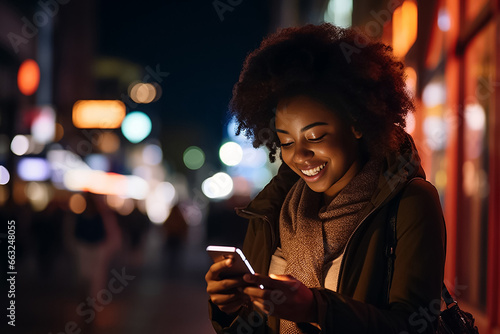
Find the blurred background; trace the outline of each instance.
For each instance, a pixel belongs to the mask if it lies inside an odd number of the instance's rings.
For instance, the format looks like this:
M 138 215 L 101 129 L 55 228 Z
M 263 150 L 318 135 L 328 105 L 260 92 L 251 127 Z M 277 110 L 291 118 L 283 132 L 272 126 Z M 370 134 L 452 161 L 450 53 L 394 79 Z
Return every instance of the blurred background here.
M 266 149 L 255 150 L 244 137 L 234 135 L 234 122 L 227 116 L 227 106 L 245 56 L 257 46 L 265 35 L 281 27 L 326 22 L 357 28 L 393 47 L 395 55 L 407 64 L 407 86 L 417 101 L 417 113 L 408 117 L 407 131 L 414 136 L 429 180 L 438 188 L 447 221 L 448 243 L 445 281 L 465 309 L 474 312 L 481 333 L 500 333 L 500 181 L 500 65 L 500 2 L 496 0 L 234 0 L 144 1 L 87 0 L 0 0 L 0 233 L 2 292 L 2 325 L 11 333 L 213 333 L 207 313 L 204 275 L 211 262 L 203 250 L 210 244 L 241 246 L 247 223 L 234 214 L 234 207 L 243 206 L 276 174 L 279 163 L 269 164 Z M 15 327 L 8 325 L 15 315 Z

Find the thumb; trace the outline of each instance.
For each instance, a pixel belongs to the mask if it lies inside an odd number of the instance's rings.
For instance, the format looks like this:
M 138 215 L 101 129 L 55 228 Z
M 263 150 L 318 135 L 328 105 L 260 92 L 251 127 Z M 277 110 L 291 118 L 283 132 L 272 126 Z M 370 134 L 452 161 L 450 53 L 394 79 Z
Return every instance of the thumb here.
M 289 275 L 280 275 L 270 274 L 269 277 L 271 277 L 273 279 L 283 281 L 294 281 L 296 280 L 293 276 Z

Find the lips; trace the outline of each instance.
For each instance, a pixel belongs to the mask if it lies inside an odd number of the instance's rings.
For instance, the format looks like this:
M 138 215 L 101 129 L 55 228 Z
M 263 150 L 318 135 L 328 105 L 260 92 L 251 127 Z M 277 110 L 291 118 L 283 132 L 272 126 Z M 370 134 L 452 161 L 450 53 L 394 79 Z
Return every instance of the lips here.
M 326 161 L 325 163 L 319 166 L 313 168 L 307 169 L 300 169 L 303 174 L 310 177 L 317 175 L 326 165 Z

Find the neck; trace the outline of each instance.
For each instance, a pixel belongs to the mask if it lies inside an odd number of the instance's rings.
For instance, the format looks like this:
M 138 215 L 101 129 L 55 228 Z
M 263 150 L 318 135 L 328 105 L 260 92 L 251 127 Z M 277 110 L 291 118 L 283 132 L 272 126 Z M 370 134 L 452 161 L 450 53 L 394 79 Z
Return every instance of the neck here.
M 363 165 L 360 160 L 361 159 L 356 159 L 340 180 L 336 182 L 333 186 L 323 193 L 323 196 L 325 204 L 329 204 L 340 192 L 358 173 L 361 169 Z

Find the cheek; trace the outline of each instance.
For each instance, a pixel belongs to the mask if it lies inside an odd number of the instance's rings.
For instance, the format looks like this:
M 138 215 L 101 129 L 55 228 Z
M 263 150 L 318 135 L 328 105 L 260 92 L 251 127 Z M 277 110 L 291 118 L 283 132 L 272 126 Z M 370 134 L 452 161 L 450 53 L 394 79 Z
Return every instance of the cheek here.
M 281 152 L 281 156 L 284 163 L 291 167 L 290 162 L 291 164 L 292 154 L 290 151 L 286 150 L 282 150 Z

